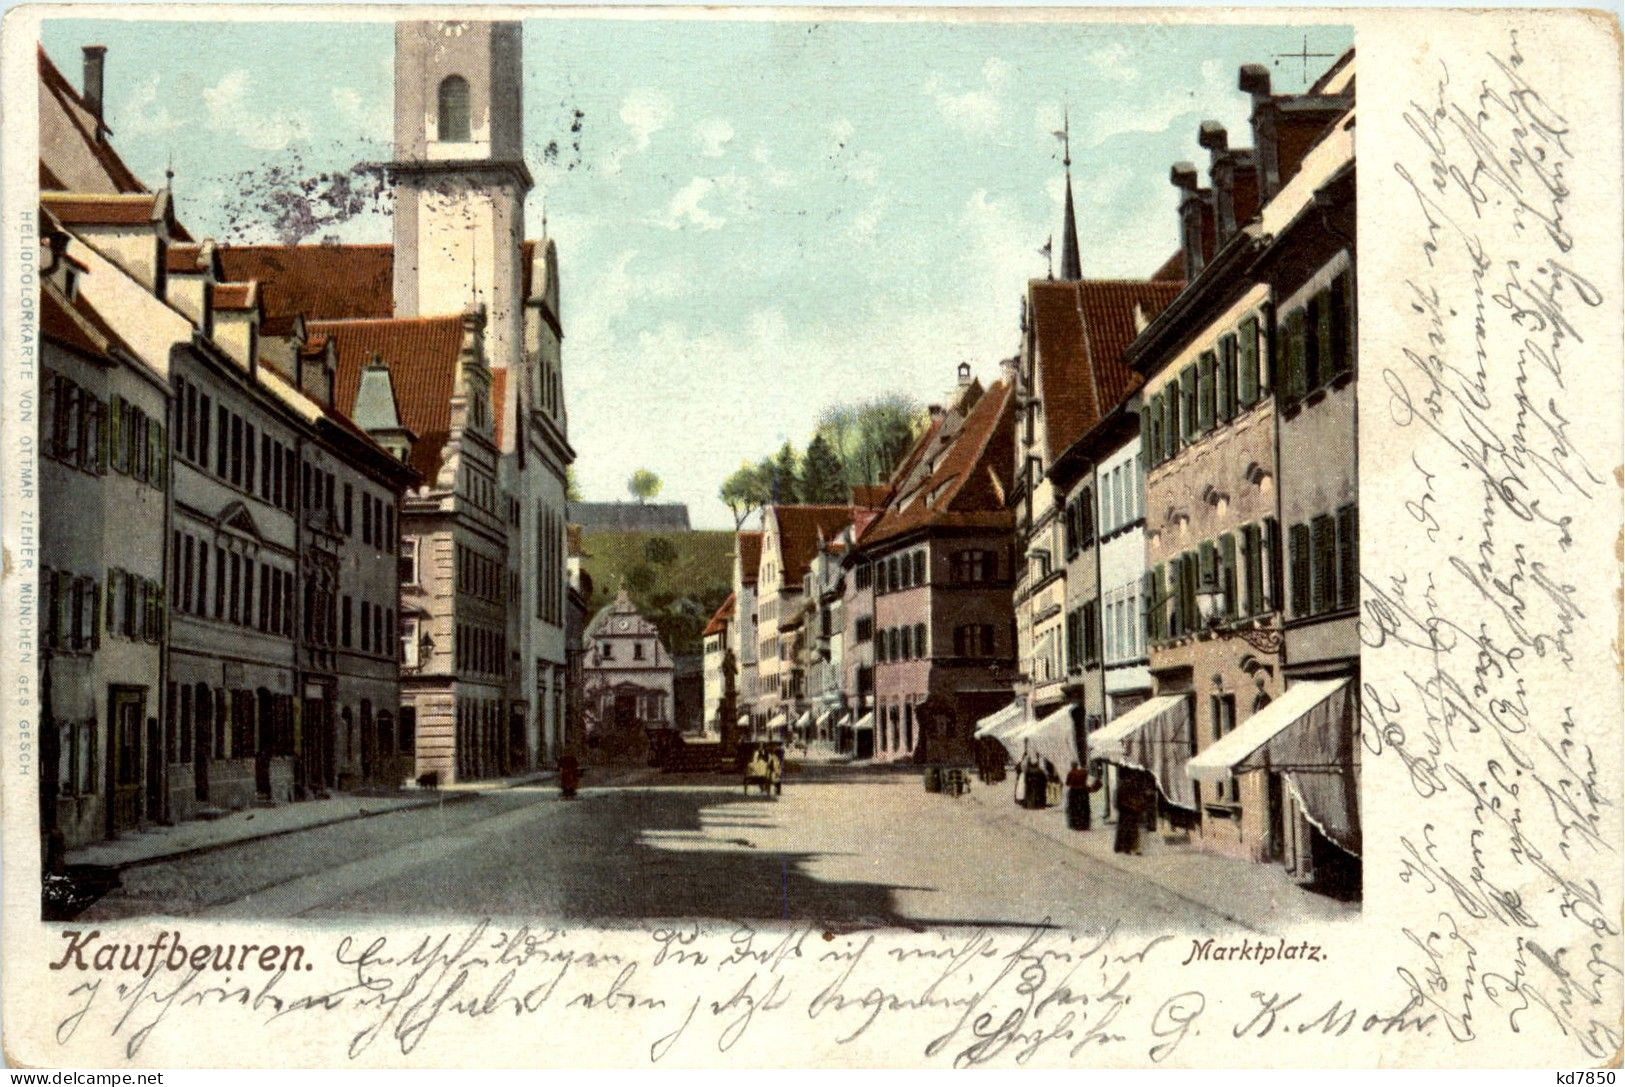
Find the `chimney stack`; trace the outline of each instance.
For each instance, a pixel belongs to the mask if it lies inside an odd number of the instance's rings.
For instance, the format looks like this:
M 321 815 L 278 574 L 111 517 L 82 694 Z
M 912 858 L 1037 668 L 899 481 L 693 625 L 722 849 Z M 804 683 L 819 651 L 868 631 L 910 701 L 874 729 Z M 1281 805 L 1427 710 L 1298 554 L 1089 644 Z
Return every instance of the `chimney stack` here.
M 99 45 L 83 46 L 83 75 L 82 96 L 88 109 L 97 121 L 97 139 L 103 138 L 102 128 L 104 113 L 104 67 L 106 47 Z
M 1181 248 L 1184 260 L 1185 280 L 1189 282 L 1195 279 L 1204 265 L 1202 219 L 1203 200 L 1195 166 L 1189 162 L 1179 162 L 1170 169 L 1170 182 L 1182 191 L 1179 207 L 1181 227 Z
M 1227 130 L 1217 121 L 1209 120 L 1201 122 L 1198 143 L 1210 152 L 1210 172 L 1215 206 L 1216 242 L 1220 247 L 1237 229 L 1234 198 L 1234 160 L 1228 149 Z
M 1279 190 L 1281 182 L 1275 100 L 1271 90 L 1271 80 L 1268 68 L 1259 64 L 1249 64 L 1241 67 L 1238 80 L 1238 88 L 1252 96 L 1251 124 L 1253 133 L 1253 144 L 1256 149 L 1260 206 L 1269 201 Z

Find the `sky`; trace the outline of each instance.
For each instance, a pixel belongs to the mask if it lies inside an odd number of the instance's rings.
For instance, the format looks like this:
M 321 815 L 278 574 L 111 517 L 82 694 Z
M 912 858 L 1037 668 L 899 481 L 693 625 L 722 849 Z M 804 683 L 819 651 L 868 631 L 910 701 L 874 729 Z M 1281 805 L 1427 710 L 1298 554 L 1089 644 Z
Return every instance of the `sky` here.
M 1302 91 L 1306 63 L 1288 53 L 1337 54 L 1353 43 L 1350 28 L 890 22 L 530 19 L 524 33 L 526 151 L 536 185 L 526 208 L 528 236 L 546 232 L 558 242 L 567 405 L 578 483 L 586 499 L 627 499 L 626 479 L 643 467 L 664 479 L 660 500 L 686 502 L 696 527 L 734 526 L 716 491 L 729 472 L 790 442 L 803 448 L 825 406 L 900 391 L 928 404 L 947 394 L 963 361 L 987 382 L 1017 349 L 1024 281 L 1048 274 L 1041 250 L 1053 235 L 1059 263 L 1063 174 L 1059 131 L 1068 115 L 1084 275 L 1144 278 L 1176 249 L 1177 227 L 1168 168 L 1181 159 L 1206 164 L 1196 129 L 1205 118 L 1224 122 L 1235 145 L 1248 144 L 1248 98 L 1235 88 L 1241 63 L 1270 65 L 1277 92 Z M 43 45 L 75 83 L 82 44 L 107 45 L 106 114 L 116 148 L 150 187 L 172 168 L 178 213 L 195 235 L 254 239 L 257 224 L 226 219 L 241 174 L 279 165 L 311 173 L 390 158 L 393 45 L 389 24 L 242 23 L 55 20 L 44 25 Z M 388 241 L 388 215 L 363 214 L 334 231 L 345 241 Z M 1331 62 L 1308 60 L 1308 82 Z

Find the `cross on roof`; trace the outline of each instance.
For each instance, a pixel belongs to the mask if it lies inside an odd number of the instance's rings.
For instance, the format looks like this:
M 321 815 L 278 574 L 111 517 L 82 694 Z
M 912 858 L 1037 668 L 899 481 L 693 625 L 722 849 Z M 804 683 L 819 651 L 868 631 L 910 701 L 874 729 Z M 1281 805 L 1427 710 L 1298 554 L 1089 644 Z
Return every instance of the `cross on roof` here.
M 1334 53 L 1313 53 L 1308 50 L 1307 36 L 1305 32 L 1299 52 L 1275 53 L 1275 66 L 1279 67 L 1283 60 L 1297 59 L 1301 61 L 1302 67 L 1302 79 L 1306 85 L 1310 82 L 1308 74 L 1308 59 L 1334 59 L 1338 55 Z

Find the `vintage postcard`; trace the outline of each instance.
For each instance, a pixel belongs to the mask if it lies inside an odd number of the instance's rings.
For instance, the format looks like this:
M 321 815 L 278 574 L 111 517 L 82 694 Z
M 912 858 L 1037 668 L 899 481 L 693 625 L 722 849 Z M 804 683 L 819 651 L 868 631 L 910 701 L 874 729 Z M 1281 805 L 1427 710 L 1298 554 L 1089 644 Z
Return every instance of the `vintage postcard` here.
M 1622 1039 L 1621 33 L 1610 15 L 1564 10 L 658 8 L 22 6 L 4 19 L 3 509 L 4 1055 L 13 1067 L 325 1067 L 1619 1067 Z

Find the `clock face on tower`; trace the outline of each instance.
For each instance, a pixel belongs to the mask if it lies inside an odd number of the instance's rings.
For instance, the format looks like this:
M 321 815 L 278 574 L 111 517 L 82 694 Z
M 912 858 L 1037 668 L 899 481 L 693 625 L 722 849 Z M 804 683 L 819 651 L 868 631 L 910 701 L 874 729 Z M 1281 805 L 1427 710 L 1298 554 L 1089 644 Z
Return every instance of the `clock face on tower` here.
M 628 630 L 630 626 L 630 621 L 624 618 L 618 621 L 618 630 L 624 632 Z

